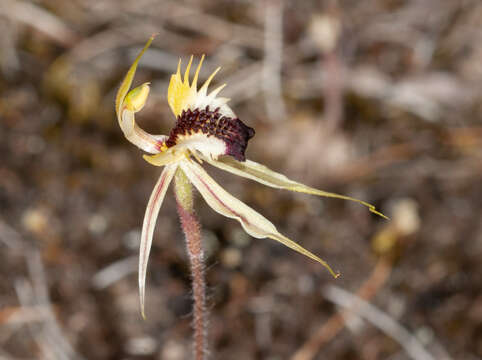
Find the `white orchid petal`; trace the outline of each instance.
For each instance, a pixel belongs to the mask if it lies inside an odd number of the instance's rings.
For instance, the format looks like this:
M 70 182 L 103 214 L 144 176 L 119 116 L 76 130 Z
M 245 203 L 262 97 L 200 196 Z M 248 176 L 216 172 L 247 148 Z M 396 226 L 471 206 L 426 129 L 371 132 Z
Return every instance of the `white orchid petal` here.
M 231 157 L 225 156 L 227 157 L 221 157 L 217 160 L 205 157 L 203 157 L 204 160 L 212 165 L 221 169 L 232 173 L 236 175 L 251 179 L 268 186 L 275 188 L 282 189 L 314 195 L 325 197 L 337 198 L 356 202 L 368 207 L 369 211 L 386 219 L 388 219 L 385 215 L 376 210 L 375 206 L 361 200 L 346 196 L 321 190 L 319 190 L 291 180 L 284 175 L 273 171 L 261 164 L 248 160 L 241 162 Z
M 320 263 L 327 268 L 334 277 L 339 276 L 330 267 L 327 263 L 292 240 L 279 233 L 274 225 L 268 220 L 260 214 L 230 194 L 211 178 L 201 166 L 194 162 L 186 160 L 180 163 L 181 168 L 189 179 L 195 186 L 212 209 L 224 216 L 238 220 L 247 233 L 256 238 L 271 238 L 300 253 Z
M 177 145 L 172 148 L 154 155 L 143 155 L 143 157 L 146 161 L 155 166 L 164 166 L 176 162 L 180 160 L 187 155 L 185 153 L 181 148 L 180 145 Z M 180 149 L 177 151 L 175 150 Z
M 193 88 L 197 90 L 197 83 L 201 67 L 205 57 L 204 53 L 201 57 L 200 61 L 196 69 L 191 86 Z
M 216 74 L 218 73 L 221 68 L 222 67 L 218 67 L 207 79 L 199 90 L 199 92 L 202 96 L 206 96 L 209 85 L 213 79 Z
M 190 71 L 193 59 L 193 55 L 191 55 L 190 59 L 186 68 L 184 75 L 184 83 L 186 86 L 190 86 L 189 81 Z
M 208 96 L 210 100 L 213 100 L 219 93 L 222 89 L 226 87 L 226 84 L 224 84 L 211 91 Z
M 139 271 L 138 275 L 141 313 L 145 319 L 144 303 L 145 305 L 145 284 L 148 260 L 152 243 L 153 234 L 159 211 L 169 185 L 177 168 L 177 164 L 173 164 L 165 167 L 151 194 L 146 210 L 142 228 L 139 257 Z
M 125 137 L 132 143 L 142 150 L 149 153 L 154 154 L 159 153 L 161 148 L 162 144 L 168 137 L 164 135 L 152 135 L 148 133 L 138 126 L 135 121 L 134 112 L 125 109 L 121 111 L 121 117 L 119 121 L 119 124 L 123 132 Z

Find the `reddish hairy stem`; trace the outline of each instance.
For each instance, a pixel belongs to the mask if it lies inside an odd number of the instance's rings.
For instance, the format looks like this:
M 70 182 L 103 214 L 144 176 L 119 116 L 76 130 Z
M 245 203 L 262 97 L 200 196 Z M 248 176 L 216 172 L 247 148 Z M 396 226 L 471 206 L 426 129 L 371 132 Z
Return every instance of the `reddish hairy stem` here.
M 205 292 L 204 261 L 204 257 L 201 239 L 200 225 L 194 212 L 192 198 L 192 189 L 191 184 L 186 181 L 185 174 L 176 174 L 176 191 L 177 208 L 180 219 L 182 229 L 185 235 L 187 251 L 191 266 L 194 307 L 193 311 L 194 315 L 193 323 L 194 333 L 194 360 L 204 360 L 206 355 L 207 345 L 206 337 L 207 333 L 206 329 L 207 315 L 205 304 L 206 298 Z

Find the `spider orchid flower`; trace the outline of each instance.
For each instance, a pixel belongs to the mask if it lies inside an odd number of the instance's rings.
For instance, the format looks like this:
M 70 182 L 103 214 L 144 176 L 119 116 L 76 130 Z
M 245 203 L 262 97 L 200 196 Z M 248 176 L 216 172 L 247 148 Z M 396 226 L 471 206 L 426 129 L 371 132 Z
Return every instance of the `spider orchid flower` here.
M 245 158 L 245 152 L 248 142 L 255 134 L 254 130 L 238 119 L 227 103 L 229 99 L 217 96 L 225 84 L 208 93 L 208 87 L 219 68 L 214 71 L 198 90 L 197 82 L 204 56 L 200 60 L 192 80 L 190 81 L 191 58 L 182 77 L 180 60 L 176 72 L 171 76 L 168 92 L 168 103 L 176 118 L 176 122 L 169 135 L 152 135 L 144 131 L 136 124 L 134 114 L 143 108 L 149 93 L 149 83 L 145 83 L 129 91 L 140 59 L 153 40 L 151 37 L 128 71 L 118 91 L 116 98 L 116 112 L 119 124 L 126 138 L 139 148 L 153 155 L 143 155 L 144 159 L 151 164 L 164 167 L 150 197 L 145 214 L 141 235 L 139 267 L 139 288 L 142 313 L 144 307 L 146 270 L 157 216 L 168 187 L 177 171 L 181 170 L 213 210 L 229 218 L 237 220 L 248 234 L 256 238 L 270 238 L 322 264 L 334 277 L 338 276 L 325 261 L 279 232 L 270 221 L 223 189 L 200 165 L 204 162 L 233 174 L 253 180 L 270 187 L 321 196 L 351 200 L 367 206 L 370 211 L 380 216 L 385 217 L 370 204 L 350 197 L 315 189 L 289 179 L 285 176 L 269 169 L 265 166 Z

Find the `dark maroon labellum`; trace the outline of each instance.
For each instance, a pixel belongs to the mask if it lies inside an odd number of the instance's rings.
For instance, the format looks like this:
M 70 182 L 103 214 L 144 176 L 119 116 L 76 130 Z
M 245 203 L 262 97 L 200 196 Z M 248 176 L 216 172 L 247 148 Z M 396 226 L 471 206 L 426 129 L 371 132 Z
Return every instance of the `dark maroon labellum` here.
M 255 134 L 254 129 L 246 125 L 238 118 L 233 118 L 222 115 L 217 108 L 211 112 L 208 105 L 204 110 L 194 109 L 196 110 L 183 110 L 181 114 L 177 118 L 176 126 L 171 130 L 168 140 L 166 142 L 166 147 L 171 147 L 177 144 L 178 136 L 187 136 L 201 133 L 207 135 L 207 137 L 214 136 L 223 141 L 226 145 L 226 151 L 225 155 L 233 156 L 237 161 L 245 161 L 245 152 L 248 142 Z

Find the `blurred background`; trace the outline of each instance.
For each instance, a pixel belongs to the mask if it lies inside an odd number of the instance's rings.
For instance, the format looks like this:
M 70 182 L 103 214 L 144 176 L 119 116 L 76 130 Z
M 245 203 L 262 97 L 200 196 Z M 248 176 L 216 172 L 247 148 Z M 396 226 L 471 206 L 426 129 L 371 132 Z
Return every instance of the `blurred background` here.
M 482 124 L 482 4 L 481 0 L 251 1 L 69 0 L 0 0 L 0 334 L 0 359 L 189 359 L 191 355 L 190 274 L 171 189 L 161 209 L 149 264 L 147 286 L 147 321 L 142 320 L 138 307 L 137 262 L 140 229 L 148 197 L 161 171 L 142 160 L 141 152 L 123 138 L 114 114 L 114 96 L 123 75 L 151 34 L 160 33 L 142 60 L 135 83 L 153 82 L 149 102 L 137 118 L 143 128 L 154 133 L 168 133 L 175 120 L 166 102 L 167 84 L 180 56 L 185 62 L 190 54 L 207 56 L 201 75 L 202 80 L 219 65 L 223 68 L 214 81 L 228 84 L 223 93 L 238 116 L 257 131 L 247 150 L 247 157 L 312 186 L 360 198 L 374 204 L 392 219 L 386 222 L 355 203 L 278 191 L 210 168 L 206 169 L 227 189 L 274 222 L 279 230 L 326 260 L 343 275 L 335 281 L 323 267 L 270 240 L 256 240 L 244 233 L 238 223 L 216 214 L 199 198 L 196 205 L 201 219 L 208 264 L 211 359 L 393 359 L 482 359 Z

